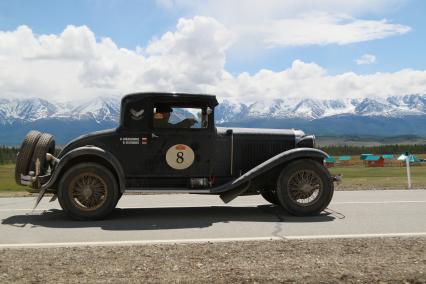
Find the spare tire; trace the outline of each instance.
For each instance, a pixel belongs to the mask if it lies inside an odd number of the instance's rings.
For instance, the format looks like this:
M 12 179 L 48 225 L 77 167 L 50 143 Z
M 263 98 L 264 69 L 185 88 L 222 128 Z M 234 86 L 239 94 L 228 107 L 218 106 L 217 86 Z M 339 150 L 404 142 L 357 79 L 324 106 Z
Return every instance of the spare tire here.
M 22 143 L 19 150 L 16 161 L 15 172 L 15 180 L 18 185 L 21 185 L 21 174 L 27 175 L 29 171 L 30 164 L 35 147 L 39 139 L 42 134 L 38 131 L 32 130 L 27 134 Z
M 47 153 L 54 154 L 55 148 L 55 142 L 52 135 L 48 133 L 43 133 L 36 144 L 32 157 L 30 165 L 30 171 L 35 171 L 36 167 L 36 162 L 38 158 L 40 162 L 40 170 L 39 175 L 43 175 L 47 172 L 49 165 L 48 160 L 47 162 L 46 155 Z

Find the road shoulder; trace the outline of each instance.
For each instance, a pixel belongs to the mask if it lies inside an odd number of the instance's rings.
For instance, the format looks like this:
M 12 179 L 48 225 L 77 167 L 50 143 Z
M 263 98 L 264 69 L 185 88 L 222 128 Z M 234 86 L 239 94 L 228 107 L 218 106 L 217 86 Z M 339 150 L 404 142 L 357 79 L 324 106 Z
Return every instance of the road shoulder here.
M 165 244 L 115 247 L 111 246 L 103 247 L 41 248 L 21 249 L 0 249 L 1 260 L 0 265 L 0 282 L 40 282 L 47 283 L 70 282 L 156 282 L 284 282 L 289 281 L 310 283 L 323 282 L 331 283 L 336 282 L 407 282 L 426 283 L 426 237 L 414 238 L 378 238 L 356 239 L 264 241 L 189 244 Z

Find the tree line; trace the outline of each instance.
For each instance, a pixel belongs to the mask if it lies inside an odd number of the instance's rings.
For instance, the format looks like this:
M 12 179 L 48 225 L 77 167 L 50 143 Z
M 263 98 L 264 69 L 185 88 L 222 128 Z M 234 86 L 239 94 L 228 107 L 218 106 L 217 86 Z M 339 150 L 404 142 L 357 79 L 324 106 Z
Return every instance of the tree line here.
M 19 150 L 18 149 L 14 147 L 0 146 L 0 164 L 6 164 L 15 163 L 16 161 L 16 156 Z
M 0 145 L 0 165 L 5 164 L 12 164 L 16 163 L 16 158 L 19 151 L 19 148 L 15 147 L 11 147 L 2 145 Z M 56 148 L 55 151 L 54 155 L 57 156 L 59 153 L 61 149 L 62 148 Z
M 408 145 L 396 144 L 391 145 L 366 146 L 337 145 L 333 145 L 320 147 L 320 149 L 324 151 L 330 155 L 340 156 L 341 155 L 349 155 L 372 154 L 389 154 L 398 155 L 407 152 L 411 154 L 422 154 L 426 153 L 426 144 L 416 144 Z
M 391 154 L 398 155 L 403 153 L 408 152 L 412 154 L 421 154 L 426 153 L 426 144 L 419 144 L 405 145 L 395 144 L 393 145 L 365 146 L 338 145 L 333 145 L 320 147 L 320 149 L 331 155 L 339 156 L 342 155 L 349 155 L 372 154 Z M 19 150 L 18 148 L 14 147 L 0 146 L 0 164 L 8 164 L 16 162 L 16 156 Z

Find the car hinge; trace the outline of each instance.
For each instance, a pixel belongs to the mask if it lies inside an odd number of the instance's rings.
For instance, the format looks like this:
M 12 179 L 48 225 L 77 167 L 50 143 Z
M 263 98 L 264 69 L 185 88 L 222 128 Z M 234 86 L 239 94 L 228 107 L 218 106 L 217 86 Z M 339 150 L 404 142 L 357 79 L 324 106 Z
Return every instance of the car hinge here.
M 231 151 L 230 156 L 230 175 L 233 176 L 233 170 L 234 154 L 234 140 L 233 133 L 231 133 L 231 146 L 230 153 Z

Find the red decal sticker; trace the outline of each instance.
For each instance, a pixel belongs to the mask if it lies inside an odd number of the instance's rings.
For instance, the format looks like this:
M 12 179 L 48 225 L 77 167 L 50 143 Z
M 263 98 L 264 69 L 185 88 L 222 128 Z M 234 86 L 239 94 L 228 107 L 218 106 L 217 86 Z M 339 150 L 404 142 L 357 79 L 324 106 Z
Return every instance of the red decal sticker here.
M 186 150 L 186 146 L 184 145 L 178 145 L 174 148 L 177 150 Z

